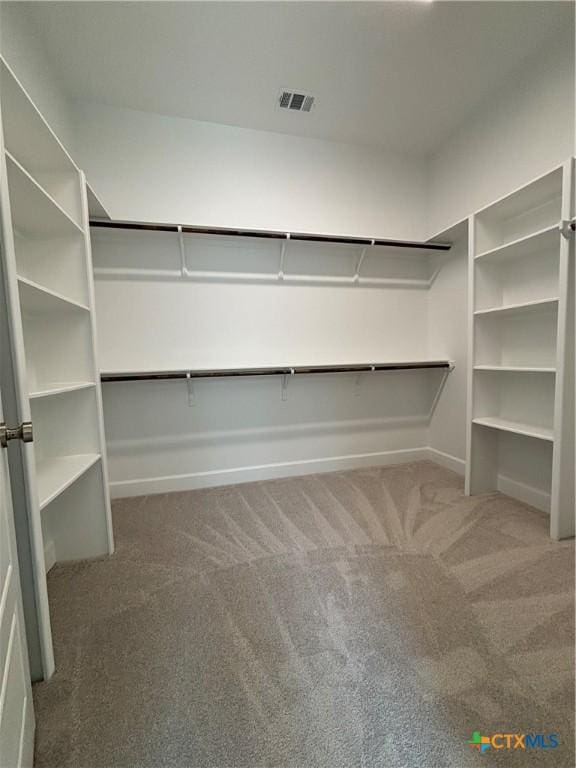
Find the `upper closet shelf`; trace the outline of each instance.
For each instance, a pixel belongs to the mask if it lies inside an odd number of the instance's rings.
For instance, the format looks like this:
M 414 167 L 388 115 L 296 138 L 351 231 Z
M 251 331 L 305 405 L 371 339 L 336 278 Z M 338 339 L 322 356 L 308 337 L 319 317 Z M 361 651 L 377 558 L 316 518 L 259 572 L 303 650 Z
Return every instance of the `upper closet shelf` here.
M 451 249 L 451 243 L 409 241 L 392 239 L 377 239 L 308 233 L 294 233 L 269 230 L 253 230 L 218 228 L 208 228 L 182 225 L 113 221 L 108 221 L 97 219 L 91 219 L 90 225 L 94 227 L 146 231 L 156 231 L 213 236 L 259 238 L 312 243 L 338 245 L 352 245 L 362 247 L 388 247 L 427 251 L 446 251 Z
M 523 247 L 523 243 L 540 234 L 559 225 L 562 214 L 562 167 L 558 167 L 545 175 L 536 179 L 501 199 L 477 212 L 475 217 L 476 229 L 476 243 L 477 255 L 485 256 L 500 251 L 504 253 L 507 248 Z
M 82 230 L 64 210 L 38 183 L 8 151 L 6 157 L 12 217 L 15 229 L 22 234 L 34 237 L 61 237 L 82 234 Z
M 0 82 L 2 93 L 2 120 L 6 149 L 33 175 L 60 173 L 66 174 L 77 172 L 76 166 L 52 130 L 46 122 L 4 59 L 0 57 Z
M 331 285 L 372 288 L 383 287 L 429 289 L 441 267 L 441 260 L 429 257 L 450 252 L 451 242 L 424 242 L 259 230 L 219 229 L 164 224 L 109 221 L 91 219 L 94 272 L 96 278 L 110 280 L 189 280 L 199 282 L 241 282 L 267 284 Z
M 537 231 L 523 236 L 503 245 L 487 250 L 475 256 L 477 260 L 481 259 L 487 261 L 492 260 L 513 259 L 539 251 L 545 251 L 557 245 L 560 234 L 560 224 L 556 223 Z
M 562 197 L 562 166 L 558 166 L 544 175 L 540 176 L 479 210 L 476 215 L 489 216 L 492 220 L 505 221 L 533 212 L 547 206 L 551 201 L 555 201 Z

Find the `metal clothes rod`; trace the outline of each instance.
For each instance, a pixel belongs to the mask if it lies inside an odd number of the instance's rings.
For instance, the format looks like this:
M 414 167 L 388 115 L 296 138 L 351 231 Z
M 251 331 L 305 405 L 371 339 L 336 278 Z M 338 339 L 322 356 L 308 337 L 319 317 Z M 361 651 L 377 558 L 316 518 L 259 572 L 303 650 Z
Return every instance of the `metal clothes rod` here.
M 235 237 L 242 237 L 285 240 L 303 242 L 328 243 L 350 245 L 390 247 L 439 251 L 449 251 L 452 246 L 448 243 L 423 242 L 385 239 L 375 239 L 334 236 L 315 234 L 274 232 L 276 231 L 209 228 L 182 226 L 180 229 L 182 233 Z M 176 225 L 114 221 L 96 219 L 90 219 L 90 226 L 97 228 L 172 232 L 177 233 L 180 228 Z
M 101 382 L 119 382 L 157 380 L 193 379 L 204 378 L 224 378 L 275 375 L 300 375 L 336 373 L 353 373 L 425 369 L 435 369 L 452 370 L 453 364 L 449 361 L 429 361 L 423 362 L 361 364 L 355 365 L 272 367 L 229 369 L 219 369 L 156 371 L 120 373 L 101 373 Z

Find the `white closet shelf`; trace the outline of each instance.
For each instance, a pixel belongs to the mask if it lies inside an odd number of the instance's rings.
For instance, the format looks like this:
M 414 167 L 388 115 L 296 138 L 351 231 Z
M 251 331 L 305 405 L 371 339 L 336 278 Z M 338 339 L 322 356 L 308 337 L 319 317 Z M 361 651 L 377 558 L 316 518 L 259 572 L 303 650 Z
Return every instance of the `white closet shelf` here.
M 487 260 L 513 259 L 540 250 L 545 250 L 549 247 L 553 246 L 555 241 L 560 235 L 559 222 L 514 240 L 505 244 L 485 251 L 475 256 L 476 260 Z
M 56 312 L 81 310 L 89 312 L 89 307 L 66 297 L 26 278 L 19 276 L 18 279 L 22 309 L 24 313 L 31 314 L 51 313 Z
M 431 251 L 449 251 L 453 244 L 439 242 L 435 239 L 431 241 L 413 241 L 390 239 L 381 239 L 320 233 L 308 233 L 271 230 L 230 229 L 217 227 L 209 228 L 195 226 L 160 223 L 94 219 L 89 223 L 91 227 L 112 230 L 131 230 L 180 233 L 184 235 L 197 235 L 214 237 L 259 239 L 275 240 L 293 243 L 311 243 L 319 245 L 342 246 L 354 246 L 358 248 L 380 247 L 414 251 L 422 251 L 423 255 Z
M 475 371 L 499 371 L 506 372 L 529 373 L 547 373 L 556 374 L 556 368 L 552 367 L 521 366 L 490 365 L 477 365 L 473 367 Z
M 11 210 L 15 229 L 27 235 L 42 237 L 62 237 L 83 234 L 82 229 L 7 150 L 5 153 L 7 165 Z
M 41 510 L 55 499 L 70 486 L 101 458 L 100 454 L 83 454 L 77 455 L 47 458 L 37 462 L 37 473 L 39 496 L 39 505 Z
M 77 173 L 76 166 L 59 140 L 30 98 L 24 88 L 3 58 L 0 57 L 0 73 L 2 81 L 2 118 L 5 143 L 8 150 L 34 173 Z
M 560 199 L 562 191 L 562 166 L 557 166 L 549 172 L 527 183 L 477 211 L 476 216 L 498 221 L 507 220 L 541 207 L 552 200 Z
M 154 223 L 110 221 L 91 219 L 90 224 L 94 243 L 98 248 L 115 243 L 122 232 L 140 235 L 147 233 L 156 239 L 160 232 L 174 248 L 179 245 L 178 260 L 172 259 L 172 268 L 155 267 L 145 258 L 141 267 L 135 259 L 122 266 L 114 259 L 106 259 L 101 267 L 95 261 L 94 276 L 104 280 L 189 280 L 199 282 L 237 282 L 275 284 L 300 284 L 335 285 L 371 288 L 384 287 L 430 288 L 440 268 L 437 264 L 432 273 L 429 255 L 438 252 L 448 252 L 452 247 L 451 243 L 437 240 L 424 242 L 394 240 L 307 233 L 292 233 L 267 230 L 237 230 Z M 239 260 L 219 262 L 222 255 L 222 249 L 232 245 L 243 253 L 253 250 L 256 243 L 268 260 L 257 269 L 236 270 Z M 318 268 L 310 258 L 311 254 L 326 256 L 325 249 L 345 250 L 346 264 L 336 261 L 337 267 L 324 265 Z M 216 260 L 200 259 L 199 263 L 189 264 L 188 259 L 202 243 L 216 247 Z M 405 260 L 407 271 L 402 276 L 402 269 L 375 267 L 389 257 L 397 263 Z M 368 266 L 368 274 L 361 274 L 362 265 Z
M 67 393 L 95 387 L 95 382 L 82 381 L 80 382 L 53 383 L 44 385 L 41 389 L 37 389 L 29 393 L 29 399 L 39 399 L 43 398 Z
M 504 315 L 520 313 L 541 309 L 556 307 L 558 303 L 558 297 L 550 297 L 541 299 L 525 302 L 478 310 L 474 312 L 474 316 Z
M 548 428 L 540 427 L 496 417 L 481 417 L 473 419 L 473 423 L 481 426 L 543 440 L 553 442 L 554 438 L 553 430 Z

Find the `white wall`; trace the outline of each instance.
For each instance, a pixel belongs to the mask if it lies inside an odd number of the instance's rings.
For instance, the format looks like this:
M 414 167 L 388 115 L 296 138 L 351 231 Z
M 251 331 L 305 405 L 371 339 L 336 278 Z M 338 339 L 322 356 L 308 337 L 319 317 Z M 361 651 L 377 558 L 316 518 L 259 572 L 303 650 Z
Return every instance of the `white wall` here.
M 30 95 L 60 140 L 74 158 L 74 134 L 70 104 L 59 84 L 58 79 L 44 48 L 42 40 L 29 16 L 29 10 L 24 3 L 13 2 L 5 3 L 0 1 L 0 52 Z
M 180 276 L 178 239 L 170 233 L 94 230 L 93 243 L 101 368 L 105 371 L 245 367 L 397 361 L 427 358 L 428 256 L 368 257 L 365 269 L 393 279 L 422 280 L 421 288 L 409 284 L 375 288 L 358 285 L 288 284 L 274 279 L 279 259 L 279 243 L 265 240 L 247 244 L 243 240 L 186 236 L 189 264 L 246 268 L 272 269 L 270 282 L 192 281 Z M 440 379 L 439 371 L 421 371 L 385 373 L 349 374 L 290 377 L 285 401 L 281 395 L 281 377 L 194 381 L 196 405 L 190 406 L 186 381 L 104 384 L 105 417 L 112 486 L 114 495 L 156 492 L 252 479 L 422 458 L 428 439 L 429 414 Z M 359 250 L 291 244 L 284 265 L 288 275 L 298 266 L 327 275 L 354 269 Z M 128 276 L 118 273 L 119 266 L 133 270 Z M 158 277 L 160 267 L 173 273 Z
M 407 281 L 403 287 L 396 282 L 386 290 L 353 284 L 318 284 L 286 282 L 295 274 L 325 280 L 333 276 L 353 275 L 362 248 L 291 243 L 285 250 L 283 282 L 277 279 L 280 256 L 280 241 L 186 235 L 183 239 L 189 268 L 201 269 L 205 265 L 225 276 L 232 271 L 250 273 L 250 266 L 268 277 L 266 282 L 236 282 L 228 278 L 204 281 L 181 278 L 179 238 L 175 233 L 95 229 L 92 235 L 93 261 L 95 265 L 99 319 L 100 363 L 104 371 L 198 368 L 358 363 L 424 358 L 427 351 L 426 314 L 429 267 L 427 255 L 411 256 L 387 248 L 385 253 L 366 255 L 362 275 Z M 128 275 L 119 272 L 119 268 L 132 270 Z
M 114 218 L 228 227 L 254 228 L 381 237 L 415 238 L 421 235 L 424 211 L 423 168 L 414 159 L 388 155 L 376 149 L 169 117 L 80 102 L 74 108 L 80 162 L 96 192 Z
M 386 294 L 370 288 L 343 288 L 323 286 L 259 285 L 252 284 L 143 281 L 98 281 L 98 309 L 102 311 L 99 334 L 101 346 L 100 359 L 103 370 L 140 370 L 180 368 L 247 367 L 267 365 L 326 365 L 421 359 L 426 356 L 426 291 L 389 289 Z M 118 307 L 128 303 L 127 311 L 120 313 Z
M 460 126 L 428 162 L 428 185 L 427 189 L 428 233 L 432 235 L 566 160 L 575 153 L 574 116 L 575 101 L 573 29 L 566 29 L 566 35 L 534 59 L 517 77 L 503 85 L 502 90 L 481 104 L 464 124 Z
M 289 380 L 286 401 L 281 398 L 281 377 L 203 380 L 195 384 L 196 405 L 189 407 L 186 381 L 103 384 L 105 421 L 112 494 L 117 496 L 164 492 L 290 475 L 402 462 L 426 457 L 427 423 L 433 392 L 427 372 L 367 374 L 356 397 L 355 375 L 299 376 Z

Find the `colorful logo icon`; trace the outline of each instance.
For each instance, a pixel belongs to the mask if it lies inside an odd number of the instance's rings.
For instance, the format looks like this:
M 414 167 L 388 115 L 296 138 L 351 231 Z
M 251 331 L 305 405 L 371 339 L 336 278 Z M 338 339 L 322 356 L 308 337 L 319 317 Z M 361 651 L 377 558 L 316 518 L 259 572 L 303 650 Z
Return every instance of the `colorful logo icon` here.
M 491 743 L 490 737 L 482 736 L 479 731 L 473 732 L 471 740 L 470 739 L 468 743 L 474 748 L 478 749 L 482 753 L 490 747 Z

